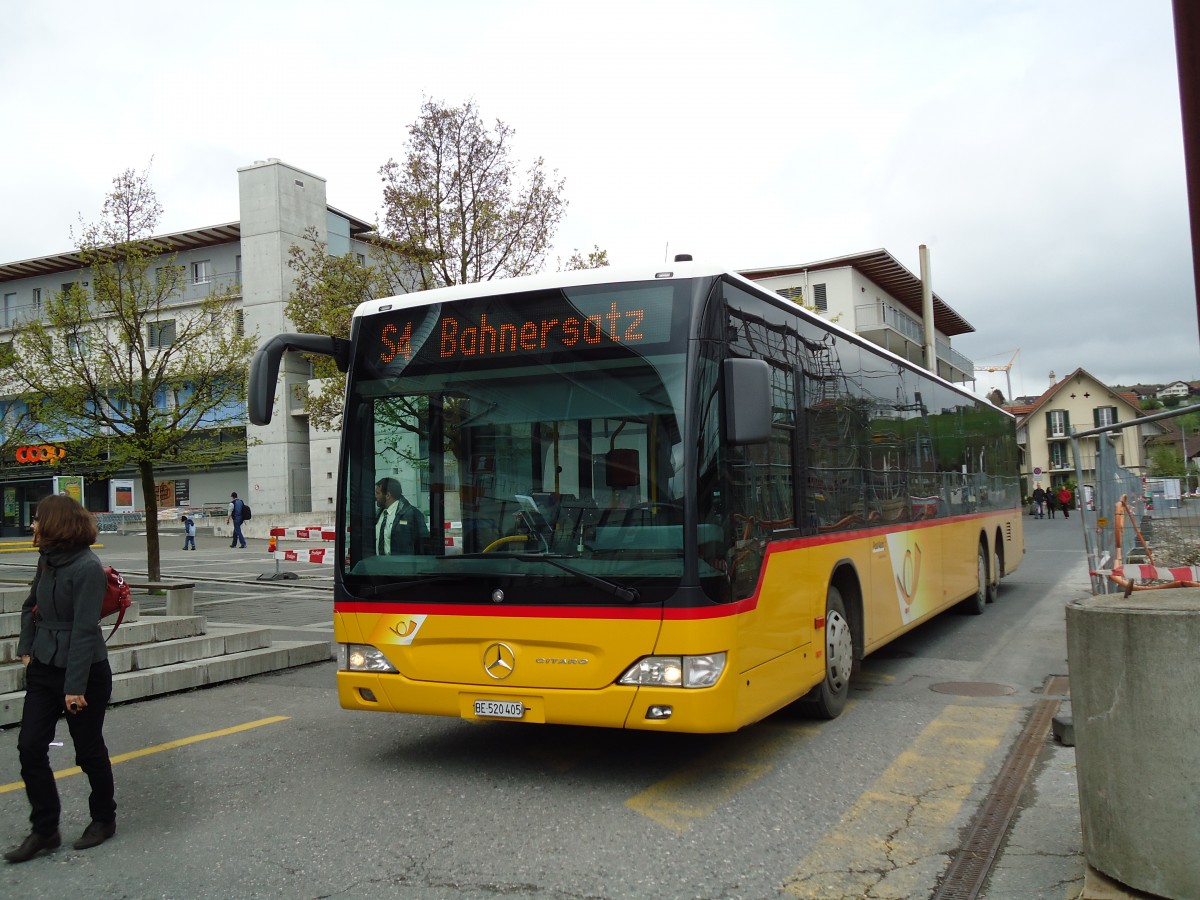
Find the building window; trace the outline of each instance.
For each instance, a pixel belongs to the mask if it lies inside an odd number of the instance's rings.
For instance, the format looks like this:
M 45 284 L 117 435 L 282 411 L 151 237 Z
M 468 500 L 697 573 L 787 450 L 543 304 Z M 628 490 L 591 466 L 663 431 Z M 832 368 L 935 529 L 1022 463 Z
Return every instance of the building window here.
M 1069 417 L 1067 411 L 1063 410 L 1056 410 L 1047 413 L 1047 432 L 1049 437 L 1053 438 L 1068 437 Z
M 16 292 L 4 293 L 3 304 L 3 327 L 8 328 L 14 324 L 14 320 L 16 304 Z
M 168 265 L 157 268 L 155 274 L 157 286 L 165 293 L 171 293 L 181 288 L 183 284 L 185 275 L 185 267 L 180 265 Z
M 366 267 L 366 258 L 364 254 L 358 253 L 356 257 L 357 264 L 361 267 Z
M 813 302 L 818 311 L 827 311 L 827 304 L 826 283 L 812 285 Z
M 42 302 L 42 289 L 40 287 L 32 289 L 33 306 L 35 310 L 40 310 Z
M 244 316 L 244 310 L 240 309 L 235 310 L 234 325 L 234 329 L 236 337 L 244 337 L 245 333 Z
M 203 260 L 192 263 L 193 280 L 193 284 L 205 284 L 210 283 L 213 279 L 213 272 L 211 260 Z
M 1049 456 L 1050 462 L 1050 468 L 1053 470 L 1060 470 L 1068 468 L 1067 455 L 1067 447 L 1066 443 L 1061 442 L 1050 445 L 1050 452 Z
M 147 324 L 147 347 L 151 349 L 166 347 L 173 343 L 175 339 L 175 320 L 165 320 Z
M 66 335 L 66 345 L 69 357 L 82 358 L 88 356 L 90 344 L 87 333 L 74 333 Z
M 1117 424 L 1117 409 L 1114 407 L 1099 407 L 1094 409 L 1094 425 L 1098 428 Z

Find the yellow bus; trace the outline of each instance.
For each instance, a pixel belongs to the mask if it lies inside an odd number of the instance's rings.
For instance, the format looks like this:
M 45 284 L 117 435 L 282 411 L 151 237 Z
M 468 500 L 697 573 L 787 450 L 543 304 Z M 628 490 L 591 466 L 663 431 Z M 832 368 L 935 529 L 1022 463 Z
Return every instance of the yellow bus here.
M 792 703 L 819 717 L 835 717 L 845 705 L 856 661 L 952 606 L 980 614 L 1023 555 L 1018 453 L 1012 416 L 735 274 L 687 260 L 638 271 L 592 270 L 472 284 L 370 301 L 356 309 L 349 340 L 289 333 L 270 339 L 252 359 L 249 414 L 255 424 L 269 423 L 280 361 L 286 351 L 333 355 L 348 375 L 340 454 L 334 608 L 339 703 L 347 709 L 686 732 L 732 732 Z

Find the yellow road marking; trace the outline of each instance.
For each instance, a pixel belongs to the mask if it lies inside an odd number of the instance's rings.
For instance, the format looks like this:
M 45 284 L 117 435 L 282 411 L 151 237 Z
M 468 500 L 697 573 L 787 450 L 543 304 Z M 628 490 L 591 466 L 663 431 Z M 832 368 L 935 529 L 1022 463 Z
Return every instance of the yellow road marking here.
M 721 741 L 718 747 L 626 801 L 626 806 L 677 833 L 685 833 L 696 820 L 712 814 L 716 809 L 730 801 L 736 794 L 772 770 L 774 757 L 798 738 L 820 733 L 816 724 L 777 729 L 764 724 Z
M 986 763 L 1024 712 L 1017 706 L 989 707 L 949 706 L 931 722 L 821 840 L 782 887 L 791 895 L 807 898 L 913 897 L 934 881 L 945 865 L 945 854 L 957 844 L 952 827 L 972 789 L 978 784 Z
M 117 755 L 110 758 L 112 765 L 205 741 L 238 733 L 266 725 L 273 724 L 287 720 L 289 716 L 273 716 L 218 730 L 183 738 L 176 740 Z M 57 780 L 82 773 L 81 769 L 76 766 L 54 773 Z M 0 786 L 0 794 L 24 789 L 23 781 Z

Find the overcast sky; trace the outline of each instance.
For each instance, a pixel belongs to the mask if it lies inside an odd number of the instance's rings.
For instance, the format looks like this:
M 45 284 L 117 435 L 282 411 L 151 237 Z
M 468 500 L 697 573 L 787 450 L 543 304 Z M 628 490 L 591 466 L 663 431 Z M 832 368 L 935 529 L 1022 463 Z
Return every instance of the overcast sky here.
M 557 256 L 600 245 L 615 265 L 653 260 L 678 252 L 735 268 L 806 262 L 882 247 L 917 274 L 919 244 L 930 246 L 933 289 L 977 329 L 953 344 L 979 365 L 1007 365 L 1014 395 L 1035 394 L 1080 366 L 1110 385 L 1200 378 L 1175 52 L 1170 0 L 779 0 L 575 3 L 366 0 L 350 3 L 213 1 L 198 5 L 42 1 L 4 6 L 5 53 L 0 56 L 0 116 L 5 128 L 0 262 L 69 251 L 79 218 L 95 221 L 114 174 L 147 166 L 165 211 L 164 233 L 238 219 L 237 167 L 273 156 L 327 179 L 329 204 L 373 222 L 380 208 L 379 166 L 403 155 L 407 130 L 426 96 L 454 105 L 473 97 L 486 120 L 500 119 L 516 130 L 515 155 L 525 164 L 540 156 L 565 179 L 569 208 L 557 242 Z M 1007 388 L 1005 373 L 981 374 L 977 389 Z

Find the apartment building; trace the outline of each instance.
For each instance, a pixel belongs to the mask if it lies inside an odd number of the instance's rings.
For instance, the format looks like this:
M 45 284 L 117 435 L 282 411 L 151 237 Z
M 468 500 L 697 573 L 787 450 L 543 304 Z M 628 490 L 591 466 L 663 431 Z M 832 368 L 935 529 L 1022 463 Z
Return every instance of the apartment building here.
M 1144 418 L 1135 392 L 1112 389 L 1081 368 L 1060 380 L 1052 380 L 1050 387 L 1032 402 L 1011 405 L 1007 408 L 1018 416 L 1018 440 L 1023 452 L 1023 475 L 1029 493 L 1038 486 L 1055 488 L 1077 477 L 1071 439 L 1072 430 L 1078 432 Z M 1145 475 L 1147 467 L 1147 442 L 1164 431 L 1161 425 L 1147 422 L 1113 432 L 1118 464 L 1136 474 Z M 1080 439 L 1080 465 L 1084 484 L 1094 484 L 1098 436 Z
M 288 264 L 288 252 L 312 228 L 333 254 L 360 253 L 365 262 L 370 250 L 364 238 L 373 229 L 369 223 L 327 205 L 326 179 L 271 158 L 238 169 L 239 219 L 154 237 L 163 246 L 163 264 L 183 267 L 186 287 L 176 299 L 180 309 L 233 286 L 239 292 L 245 332 L 261 339 L 294 329 L 284 312 L 295 278 Z M 307 389 L 312 368 L 297 354 L 287 355 L 276 400 L 286 408 L 266 427 L 254 429 L 245 454 L 199 472 L 180 465 L 161 464 L 156 492 L 163 506 L 196 506 L 223 505 L 235 489 L 259 513 L 311 511 L 314 507 L 314 480 L 322 503 L 332 504 L 332 484 L 336 479 L 335 436 L 313 436 L 298 398 Z M 56 292 L 79 282 L 86 290 L 90 276 L 75 250 L 0 264 L 0 342 L 12 340 L 15 325 L 42 314 L 43 303 Z M 37 442 L 37 453 L 24 446 L 0 461 L 0 534 L 21 534 L 28 526 L 33 504 L 52 489 L 54 475 L 72 474 L 69 447 Z M 132 470 L 109 479 L 85 480 L 85 504 L 96 513 L 114 509 L 117 485 L 127 492 L 131 481 L 133 497 L 124 496 L 121 503 L 141 510 L 146 505 L 137 476 Z M 170 328 L 158 322 L 149 342 L 173 340 Z
M 878 249 L 816 262 L 743 270 L 739 273 L 918 365 L 925 367 L 925 336 L 923 302 L 923 285 L 920 278 L 900 263 L 886 250 Z M 974 362 L 951 347 L 953 336 L 974 332 L 974 328 L 934 291 L 932 295 L 934 315 L 937 374 L 950 381 L 961 384 L 975 379 Z

